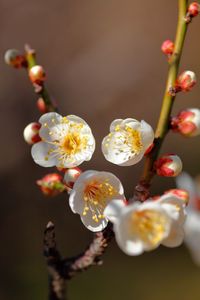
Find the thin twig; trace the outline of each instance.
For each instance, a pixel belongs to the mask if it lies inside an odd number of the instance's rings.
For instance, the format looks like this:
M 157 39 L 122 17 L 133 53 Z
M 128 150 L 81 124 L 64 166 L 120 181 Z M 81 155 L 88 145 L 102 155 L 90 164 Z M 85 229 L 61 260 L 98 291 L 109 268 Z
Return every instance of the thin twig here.
M 156 130 L 155 135 L 154 147 L 151 152 L 147 155 L 144 167 L 143 174 L 139 183 L 136 187 L 134 193 L 134 199 L 143 201 L 148 198 L 149 194 L 149 187 L 150 189 L 152 179 L 155 173 L 154 170 L 154 163 L 157 158 L 162 145 L 167 134 L 169 130 L 169 124 L 171 113 L 176 95 L 169 92 L 175 85 L 176 80 L 178 73 L 180 60 L 182 53 L 184 43 L 187 30 L 188 24 L 185 19 L 187 11 L 188 5 L 188 0 L 179 0 L 179 11 L 177 28 L 175 42 L 175 47 L 174 52 L 169 61 L 169 69 L 167 79 L 166 87 L 164 95 L 160 114 Z
M 114 235 L 111 224 L 109 224 L 105 230 L 101 232 L 94 234 L 93 240 L 89 246 L 80 254 L 74 257 L 68 258 L 63 259 L 57 249 L 55 237 L 55 227 L 53 223 L 49 222 L 46 227 L 44 234 L 44 255 L 46 259 L 48 269 L 49 277 L 49 300 L 64 300 L 66 296 L 66 280 L 70 279 L 78 273 L 91 267 L 95 265 L 99 265 L 103 264 L 102 257 L 108 245 L 108 244 Z

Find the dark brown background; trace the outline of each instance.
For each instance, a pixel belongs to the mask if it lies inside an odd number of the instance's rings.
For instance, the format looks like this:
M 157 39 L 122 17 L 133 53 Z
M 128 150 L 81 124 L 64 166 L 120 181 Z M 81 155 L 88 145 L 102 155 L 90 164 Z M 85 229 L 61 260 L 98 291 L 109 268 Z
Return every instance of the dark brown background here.
M 1 240 L 0 257 L 1 270 L 0 275 L 0 300 L 47 299 L 47 275 L 42 253 L 43 228 L 49 220 L 55 221 L 59 246 L 63 253 L 70 255 L 79 252 L 91 240 L 91 235 L 81 224 L 78 216 L 73 215 L 68 206 L 68 198 L 63 195 L 53 199 L 44 198 L 33 183 L 47 171 L 34 164 L 30 155 L 30 149 L 23 141 L 22 134 L 24 127 L 30 122 L 38 119 L 38 113 L 35 107 L 35 95 L 24 71 L 16 71 L 5 65 L 3 59 L 4 52 L 9 48 L 23 49 L 24 42 L 28 42 L 37 49 L 39 63 L 43 64 L 48 74 L 48 87 L 51 93 L 57 100 L 60 110 L 64 114 L 75 114 L 84 118 L 91 126 L 97 141 L 97 148 L 92 160 L 83 165 L 84 169 L 108 170 L 114 172 L 122 181 L 126 190 L 126 196 L 130 196 L 142 168 L 142 162 L 136 166 L 126 168 L 114 166 L 104 160 L 100 150 L 101 140 L 107 134 L 110 122 L 116 118 L 133 117 L 137 119 L 144 119 L 155 128 L 160 108 L 167 70 L 167 64 L 165 58 L 160 51 L 161 42 L 167 38 L 174 38 L 177 14 L 177 1 L 99 0 L 36 1 L 12 0 L 0 0 L 0 44 L 1 60 L 0 64 L 1 110 L 0 124 L 1 132 L 1 186 L 0 231 Z M 105 265 L 101 268 L 95 268 L 75 278 L 69 286 L 70 299 L 120 299 L 154 300 L 199 299 L 200 289 L 200 270 L 194 266 L 187 251 L 184 247 L 172 250 L 163 248 L 136 258 L 126 257 L 113 242 L 105 257 Z M 163 151 L 178 153 L 183 160 L 185 169 L 193 175 L 199 173 L 199 137 L 189 140 L 176 135 L 169 135 Z M 190 26 L 182 59 L 181 70 L 187 69 L 195 71 L 200 79 L 200 45 L 199 34 L 200 18 L 196 18 Z M 182 108 L 199 106 L 200 96 L 200 84 L 190 93 L 178 95 L 174 110 L 174 114 Z M 174 185 L 173 180 L 158 178 L 154 181 L 153 191 L 160 194 L 164 189 Z

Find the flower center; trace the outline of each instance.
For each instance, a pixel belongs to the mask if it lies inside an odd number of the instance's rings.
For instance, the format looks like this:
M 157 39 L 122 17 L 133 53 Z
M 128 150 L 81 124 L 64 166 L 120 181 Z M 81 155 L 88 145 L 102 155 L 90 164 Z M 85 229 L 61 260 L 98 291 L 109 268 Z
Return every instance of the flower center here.
M 68 133 L 63 140 L 61 144 L 61 148 L 63 149 L 65 153 L 69 155 L 73 155 L 77 153 L 82 147 L 83 146 L 84 148 L 84 143 L 86 146 L 86 140 L 82 138 L 82 140 L 79 133 L 75 132 L 72 133 Z
M 167 222 L 167 217 L 163 215 L 156 211 L 148 210 L 144 210 L 135 212 L 131 215 L 131 219 L 130 232 L 133 234 L 135 234 L 140 237 L 143 241 L 143 242 L 148 244 L 154 246 L 161 242 L 165 235 Z
M 95 222 L 99 222 L 100 220 L 104 218 L 103 212 L 106 206 L 109 201 L 113 196 L 117 194 L 117 192 L 115 188 L 107 181 L 109 180 L 106 180 L 101 182 L 95 181 L 90 182 L 85 188 L 84 191 L 84 198 L 83 196 L 85 203 L 83 213 L 84 217 L 87 213 L 89 210 L 92 214 L 92 218 Z
M 131 151 L 137 154 L 139 153 L 142 148 L 141 133 L 139 131 L 132 128 L 128 126 L 126 126 L 125 129 L 127 136 L 124 143 L 130 146 L 131 147 Z

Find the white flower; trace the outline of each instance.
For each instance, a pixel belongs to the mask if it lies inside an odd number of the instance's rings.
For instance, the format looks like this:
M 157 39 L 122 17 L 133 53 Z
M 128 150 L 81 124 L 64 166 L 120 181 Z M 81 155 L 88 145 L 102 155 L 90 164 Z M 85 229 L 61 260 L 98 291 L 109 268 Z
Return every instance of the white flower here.
M 106 208 L 104 212 L 105 216 L 114 223 L 114 230 L 117 242 L 122 251 L 129 255 L 137 255 L 141 254 L 145 251 L 149 251 L 155 249 L 161 244 L 162 244 L 168 247 L 174 247 L 179 246 L 182 242 L 184 234 L 183 233 L 183 224 L 185 217 L 183 202 L 179 198 L 172 195 L 164 195 L 155 201 L 149 200 L 143 203 L 139 203 L 139 202 L 122 207 L 120 207 L 116 201 L 112 201 Z
M 120 203 L 124 198 L 124 192 L 123 187 L 120 181 L 116 176 L 111 173 L 107 172 L 100 172 L 91 170 L 82 173 L 75 182 L 69 198 L 69 203 L 71 208 L 74 213 L 80 214 L 81 220 L 86 227 L 90 230 L 94 232 L 100 231 L 104 229 L 107 225 L 108 221 L 105 217 L 103 213 L 106 206 L 113 199 L 117 199 Z
M 102 151 L 106 159 L 111 162 L 118 165 L 124 166 L 128 166 L 133 165 L 137 163 L 141 160 L 145 153 L 145 152 L 150 146 L 153 142 L 154 138 L 154 133 L 152 127 L 144 121 L 140 122 L 134 119 L 129 118 L 127 119 L 117 119 L 112 122 L 110 126 L 110 133 L 103 139 L 102 146 Z
M 189 250 L 194 261 L 197 265 L 200 265 L 200 187 L 199 180 L 193 180 L 193 178 L 188 174 L 184 172 L 180 176 L 176 178 L 177 185 L 179 188 L 183 188 L 187 190 L 189 193 L 189 204 L 187 212 L 187 217 L 184 228 L 185 230 L 185 236 L 184 240 Z
M 68 168 L 75 167 L 79 165 L 84 161 L 90 160 L 95 149 L 95 141 L 90 128 L 86 122 L 82 119 L 74 115 L 63 117 L 57 113 L 51 112 L 43 115 L 39 120 L 41 124 L 41 128 L 39 132 L 42 141 L 34 145 L 33 145 L 31 153 L 33 158 L 35 162 L 41 166 L 45 167 L 49 167 L 56 166 L 62 168 Z

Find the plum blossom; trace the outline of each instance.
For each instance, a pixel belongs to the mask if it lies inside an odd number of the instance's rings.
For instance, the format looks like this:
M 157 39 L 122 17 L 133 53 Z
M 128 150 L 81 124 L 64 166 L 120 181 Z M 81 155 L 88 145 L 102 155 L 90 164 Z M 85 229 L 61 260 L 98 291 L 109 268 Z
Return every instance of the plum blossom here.
M 106 159 L 107 160 L 115 164 L 122 166 L 130 166 L 135 164 L 139 162 L 143 157 L 146 151 L 151 145 L 154 139 L 154 133 L 152 127 L 143 120 L 140 122 L 131 118 L 126 119 L 117 119 L 112 122 L 110 126 L 110 133 L 103 139 L 102 144 L 102 151 Z
M 189 205 L 187 209 L 187 220 L 186 220 L 184 228 L 185 232 L 185 236 L 184 241 L 188 248 L 195 263 L 200 266 L 200 250 L 199 252 L 200 246 L 200 181 L 198 176 L 195 180 L 190 175 L 185 172 L 180 175 L 180 176 L 176 178 L 176 181 L 178 188 L 182 188 L 186 189 L 189 193 Z
M 149 251 L 155 249 L 161 244 L 170 247 L 174 247 L 178 246 L 182 243 L 184 235 L 183 230 L 183 224 L 185 219 L 184 202 L 179 198 L 171 194 L 167 194 L 160 197 L 156 201 L 150 199 L 143 203 L 138 202 L 122 207 L 121 203 L 114 201 L 109 203 L 104 212 L 105 216 L 114 223 L 114 230 L 117 242 L 122 251 L 129 255 L 133 255 L 133 256 L 141 254 L 145 251 Z
M 73 212 L 79 214 L 84 225 L 90 230 L 94 232 L 101 231 L 106 227 L 108 223 L 108 219 L 104 215 L 104 210 L 110 201 L 114 199 L 119 202 L 123 202 L 124 198 L 124 190 L 122 185 L 120 181 L 116 176 L 111 173 L 102 171 L 101 172 L 90 170 L 82 173 L 75 182 L 69 198 L 69 204 Z
M 41 123 L 41 127 L 39 131 L 39 135 L 42 141 L 37 143 L 34 146 L 33 144 L 31 153 L 34 160 L 38 165 L 45 167 L 49 167 L 56 166 L 60 168 L 70 168 L 75 167 L 79 165 L 84 161 L 90 160 L 95 149 L 95 141 L 90 128 L 84 120 L 79 117 L 74 115 L 70 115 L 63 117 L 57 113 L 53 112 L 44 114 L 39 120 L 39 123 Z

